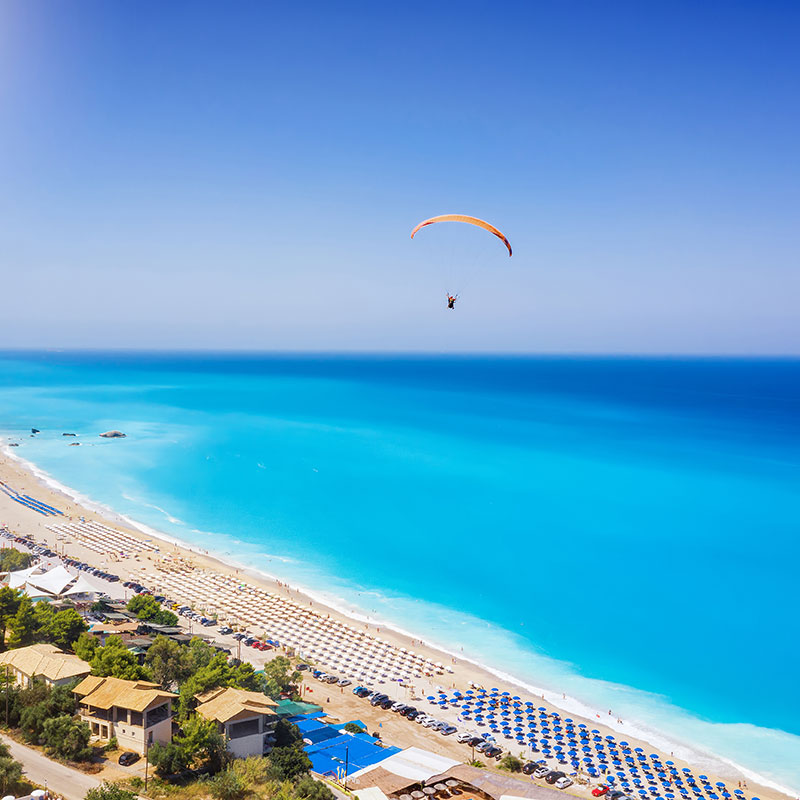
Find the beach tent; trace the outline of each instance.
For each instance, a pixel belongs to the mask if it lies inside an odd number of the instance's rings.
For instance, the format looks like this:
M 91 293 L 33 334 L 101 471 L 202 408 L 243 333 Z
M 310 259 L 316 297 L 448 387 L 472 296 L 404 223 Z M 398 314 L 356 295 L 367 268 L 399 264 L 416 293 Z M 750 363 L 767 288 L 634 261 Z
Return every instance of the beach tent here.
M 417 782 L 423 782 L 459 764 L 459 762 L 420 748 L 413 747 L 397 752 L 394 747 L 395 752 L 380 762 L 380 767 L 387 771 L 404 778 Z M 372 767 L 370 766 L 351 773 L 350 777 L 354 779 L 368 773 Z
M 55 595 L 61 594 L 68 585 L 74 581 L 74 576 L 69 573 L 62 564 L 40 575 L 36 576 L 32 576 L 28 579 L 28 583 L 32 584 L 38 588 Z
M 93 595 L 105 593 L 105 589 L 98 587 L 94 585 L 82 575 L 80 575 L 74 585 L 73 585 L 65 591 L 61 593 L 66 596 L 81 595 Z
M 29 568 L 8 573 L 8 586 L 11 588 L 22 588 L 28 579 L 38 568 L 37 565 Z
M 32 600 L 45 600 L 50 601 L 55 599 L 54 595 L 28 583 L 27 583 L 20 587 L 19 588 Z

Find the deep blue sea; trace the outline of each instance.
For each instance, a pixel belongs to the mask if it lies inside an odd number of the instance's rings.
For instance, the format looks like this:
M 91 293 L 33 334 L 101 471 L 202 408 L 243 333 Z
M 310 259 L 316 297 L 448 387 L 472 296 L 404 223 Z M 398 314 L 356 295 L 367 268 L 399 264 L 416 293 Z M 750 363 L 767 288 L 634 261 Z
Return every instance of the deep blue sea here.
M 119 354 L 7 353 L 0 356 L 0 432 L 21 443 L 14 452 L 92 500 L 175 537 L 313 590 L 525 681 L 633 722 L 659 744 L 664 736 L 732 760 L 784 786 L 800 789 L 800 611 L 797 594 L 800 553 L 800 361 L 540 358 L 414 358 Z M 128 433 L 125 440 L 104 441 L 96 435 L 113 427 Z M 77 432 L 83 447 L 69 447 L 64 431 Z

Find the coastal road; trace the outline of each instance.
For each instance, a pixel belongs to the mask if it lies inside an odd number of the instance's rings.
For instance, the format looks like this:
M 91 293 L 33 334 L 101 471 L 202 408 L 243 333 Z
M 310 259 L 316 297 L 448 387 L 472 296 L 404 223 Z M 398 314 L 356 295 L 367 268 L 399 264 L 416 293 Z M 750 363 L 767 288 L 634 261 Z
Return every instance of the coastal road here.
M 8 746 L 12 757 L 23 765 L 23 769 L 26 777 L 35 783 L 47 788 L 69 800 L 83 800 L 89 790 L 100 785 L 101 781 L 94 777 L 57 762 L 51 760 L 38 751 L 17 742 L 0 734 L 0 738 Z

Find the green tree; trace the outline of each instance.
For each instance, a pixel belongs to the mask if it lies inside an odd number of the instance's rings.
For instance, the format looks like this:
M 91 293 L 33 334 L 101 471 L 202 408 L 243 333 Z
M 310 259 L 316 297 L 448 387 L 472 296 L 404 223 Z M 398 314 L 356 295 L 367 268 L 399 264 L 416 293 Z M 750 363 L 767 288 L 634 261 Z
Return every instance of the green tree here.
M 213 773 L 219 771 L 228 759 L 227 747 L 224 737 L 219 733 L 216 723 L 212 720 L 206 720 L 198 714 L 194 714 L 183 724 L 181 733 L 176 739 L 178 745 L 183 749 L 192 765 L 204 768 Z
M 280 719 L 276 724 L 273 734 L 275 741 L 275 747 L 280 748 L 300 744 L 303 738 L 298 726 L 284 719 Z
M 42 735 L 45 722 L 49 719 L 63 715 L 72 716 L 75 711 L 76 703 L 70 687 L 62 686 L 50 688 L 40 681 L 33 681 L 29 686 L 19 692 L 17 700 L 18 710 L 18 726 L 27 740 L 33 743 L 38 743 Z
M 284 693 L 292 695 L 297 694 L 297 688 L 302 680 L 302 673 L 293 668 L 289 659 L 283 656 L 277 656 L 265 664 L 263 672 L 266 683 L 265 691 L 270 697 L 275 698 Z
M 48 642 L 52 641 L 51 625 L 56 613 L 55 609 L 47 601 L 38 601 L 33 605 L 34 616 L 36 623 L 34 637 L 37 642 Z
M 80 634 L 75 643 L 74 651 L 77 656 L 88 663 L 93 659 L 99 646 L 98 639 L 94 636 L 85 632 Z
M 179 685 L 189 678 L 193 670 L 190 648 L 164 636 L 159 635 L 154 640 L 147 653 L 145 664 L 151 670 L 154 680 L 167 690 L 175 685 Z
M 90 729 L 87 723 L 67 715 L 63 715 L 47 719 L 44 723 L 42 731 L 42 739 L 48 753 L 55 756 L 73 761 L 86 760 L 91 757 L 91 750 L 88 746 L 90 735 Z
M 299 743 L 285 747 L 276 747 L 269 753 L 270 769 L 270 776 L 277 780 L 291 780 L 302 775 L 307 774 L 311 767 L 311 761 Z
M 107 637 L 105 646 L 98 647 L 90 663 L 93 675 L 104 677 L 110 676 L 130 680 L 148 680 L 152 677 L 147 669 L 139 665 L 134 654 L 129 651 L 121 638 L 117 634 Z
M 34 744 L 38 744 L 40 736 L 42 732 L 45 721 L 51 718 L 44 703 L 34 705 L 22 708 L 19 717 L 19 727 L 24 736 L 27 741 Z
M 157 624 L 173 626 L 177 625 L 178 619 L 176 615 L 169 611 L 162 609 L 159 603 L 151 595 L 139 594 L 131 598 L 127 605 L 128 610 L 135 614 L 138 618 L 144 621 L 150 621 Z
M 207 666 L 218 653 L 215 649 L 203 640 L 197 637 L 193 637 L 190 641 L 188 648 L 191 660 L 191 671 L 195 672 L 202 668 Z
M 5 645 L 6 632 L 7 626 L 18 610 L 22 594 L 18 589 L 13 589 L 7 586 L 3 586 L 0 590 L 0 648 L 4 649 Z
M 133 792 L 125 789 L 115 784 L 111 784 L 105 781 L 101 786 L 89 790 L 85 796 L 85 800 L 137 800 L 137 795 Z
M 79 613 L 75 609 L 69 608 L 60 611 L 56 613 L 50 625 L 50 633 L 52 641 L 58 646 L 64 649 L 72 649 L 80 635 L 87 631 L 87 625 Z
M 315 779 L 308 774 L 301 777 L 298 781 L 295 787 L 295 792 L 296 796 L 305 800 L 335 800 L 335 796 L 332 790 L 324 783 Z
M 0 552 L 0 572 L 8 572 L 26 569 L 30 566 L 34 559 L 33 554 L 24 552 L 11 548 L 3 548 Z
M 19 607 L 9 623 L 10 634 L 8 644 L 10 648 L 16 648 L 29 645 L 34 642 L 35 635 L 37 628 L 37 621 L 33 605 L 29 597 L 23 595 L 19 602 Z
M 166 745 L 156 742 L 148 749 L 148 760 L 159 777 L 165 777 L 179 773 L 188 768 L 190 759 L 184 749 L 174 740 Z
M 216 800 L 242 800 L 247 794 L 248 788 L 243 780 L 236 772 L 230 770 L 226 770 L 216 775 L 209 783 L 209 786 L 212 797 Z
M 0 792 L 4 795 L 17 786 L 22 777 L 22 765 L 14 760 L 11 756 L 8 747 L 4 742 L 0 742 Z

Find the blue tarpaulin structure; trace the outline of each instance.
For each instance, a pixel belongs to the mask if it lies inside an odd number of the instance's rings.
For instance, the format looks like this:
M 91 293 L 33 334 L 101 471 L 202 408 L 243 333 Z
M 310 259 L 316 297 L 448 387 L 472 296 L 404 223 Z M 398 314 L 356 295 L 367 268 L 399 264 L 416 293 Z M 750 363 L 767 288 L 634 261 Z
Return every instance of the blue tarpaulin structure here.
M 377 763 L 401 751 L 395 747 L 383 747 L 372 737 L 365 734 L 342 734 L 333 738 L 326 739 L 315 744 L 305 746 L 305 750 L 312 762 L 312 767 L 315 772 L 322 774 L 343 770 L 347 763 L 348 774 Z
M 304 748 L 312 763 L 312 769 L 319 774 L 326 774 L 343 772 L 347 763 L 348 774 L 379 762 L 401 751 L 395 747 L 384 747 L 378 740 L 367 734 L 351 734 L 343 731 L 344 724 L 330 725 L 326 724 L 319 719 L 317 713 L 292 718 L 292 722 L 298 727 L 305 741 Z

